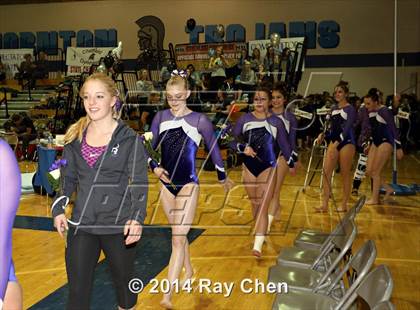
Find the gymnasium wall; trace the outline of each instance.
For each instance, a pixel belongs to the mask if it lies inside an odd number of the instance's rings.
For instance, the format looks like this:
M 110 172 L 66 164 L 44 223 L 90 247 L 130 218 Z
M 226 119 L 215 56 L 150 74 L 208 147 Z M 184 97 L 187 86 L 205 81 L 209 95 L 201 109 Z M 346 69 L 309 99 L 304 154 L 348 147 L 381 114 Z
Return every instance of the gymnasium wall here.
M 393 67 L 394 0 L 276 0 L 270 1 L 232 0 L 228 1 L 208 0 L 185 1 L 181 0 L 148 0 L 138 1 L 122 0 L 120 1 L 94 1 L 0 6 L 0 35 L 9 32 L 27 32 L 72 30 L 77 32 L 81 30 L 110 29 L 114 28 L 117 32 L 117 40 L 124 43 L 123 59 L 135 59 L 139 53 L 137 35 L 138 27 L 135 21 L 144 16 L 151 15 L 159 17 L 165 25 L 165 47 L 169 43 L 188 43 L 190 39 L 189 34 L 185 32 L 185 23 L 188 18 L 194 18 L 199 26 L 222 24 L 226 27 L 230 24 L 240 24 L 245 28 L 247 41 L 256 39 L 256 23 L 265 23 L 267 36 L 271 23 L 284 23 L 288 34 L 291 22 L 315 22 L 318 27 L 322 21 L 335 21 L 339 26 L 338 36 L 340 41 L 335 48 L 324 48 L 316 41 L 316 48 L 308 50 L 308 62 L 299 91 L 304 94 L 311 72 L 342 72 L 343 78 L 351 83 L 352 90 L 362 95 L 371 86 L 379 87 L 386 93 L 391 93 L 393 89 Z M 420 0 L 398 0 L 398 43 L 399 61 L 397 90 L 401 91 L 409 87 L 415 80 L 413 74 L 417 73 L 420 80 Z M 313 74 L 308 92 L 331 90 L 338 78 L 337 74 L 325 75 Z M 204 34 L 200 34 L 198 42 L 204 42 Z M 315 28 L 316 36 L 319 37 L 319 27 Z M 71 45 L 76 46 L 74 37 Z M 57 43 L 63 45 L 60 37 Z

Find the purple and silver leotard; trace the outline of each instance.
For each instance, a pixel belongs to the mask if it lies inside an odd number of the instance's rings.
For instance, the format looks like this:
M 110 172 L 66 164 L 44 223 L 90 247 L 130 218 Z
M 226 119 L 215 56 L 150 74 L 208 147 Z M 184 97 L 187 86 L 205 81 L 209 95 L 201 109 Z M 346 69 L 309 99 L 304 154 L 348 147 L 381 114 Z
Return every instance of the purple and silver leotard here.
M 373 140 L 376 147 L 385 142 L 389 143 L 392 145 L 396 144 L 397 149 L 401 148 L 401 143 L 399 139 L 399 136 L 392 113 L 393 112 L 384 106 L 375 111 L 369 112 L 369 123 Z
M 236 123 L 233 130 L 233 134 L 237 140 L 231 143 L 231 147 L 241 153 L 244 151 L 246 146 L 250 146 L 258 155 L 255 157 L 245 156 L 244 163 L 248 170 L 256 177 L 267 168 L 276 166 L 277 161 L 280 151 L 285 158 L 290 168 L 295 166 L 292 154 L 292 150 L 288 141 L 288 137 L 283 122 L 276 116 L 272 115 L 265 119 L 258 119 L 251 113 L 247 113 L 240 118 Z
M 6 288 L 9 281 L 16 281 L 12 259 L 12 231 L 14 220 L 19 203 L 21 188 L 21 177 L 19 167 L 15 155 L 9 145 L 4 140 L 0 139 L 0 212 L 0 299 L 3 300 L 5 295 Z
M 326 136 L 327 140 L 334 142 L 338 141 L 339 143 L 337 149 L 339 150 L 348 144 L 356 145 L 356 141 L 354 131 L 354 126 L 357 117 L 355 108 L 349 104 L 342 108 L 339 108 L 338 105 L 333 106 L 331 114 L 331 127 L 329 131 Z
M 273 112 L 273 113 L 282 120 L 283 123 L 287 133 L 288 137 L 289 144 L 292 150 L 293 161 L 296 162 L 298 161 L 298 156 L 296 144 L 296 129 L 298 125 L 297 120 L 294 114 L 288 111 L 286 111 L 278 115 Z
M 198 149 L 202 138 L 203 138 L 216 169 L 220 181 L 224 180 L 226 176 L 223 162 L 214 132 L 212 124 L 205 114 L 193 112 L 181 117 L 175 117 L 169 109 L 156 113 L 151 126 L 151 130 L 153 134 L 152 146 L 155 150 L 160 148 L 161 154 L 161 161 L 160 165 L 149 157 L 149 164 L 152 170 L 159 165 L 168 171 L 170 180 L 174 184 L 175 188 L 169 184 L 162 182 L 168 189 L 175 197 L 186 183 L 198 183 L 198 177 L 196 173 L 195 163 L 196 155 Z

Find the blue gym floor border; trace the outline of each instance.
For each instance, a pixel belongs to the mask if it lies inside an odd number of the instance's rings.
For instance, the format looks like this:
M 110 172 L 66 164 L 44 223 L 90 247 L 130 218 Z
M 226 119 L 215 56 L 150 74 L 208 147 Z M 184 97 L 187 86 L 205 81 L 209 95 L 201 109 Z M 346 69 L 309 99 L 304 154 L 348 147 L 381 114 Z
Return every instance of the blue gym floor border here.
M 144 226 L 142 237 L 137 246 L 134 273 L 134 277 L 139 279 L 143 282 L 145 286 L 163 270 L 168 265 L 171 252 L 171 231 L 169 227 L 153 226 Z M 92 294 L 91 307 L 92 310 L 113 310 L 117 308 L 116 293 L 106 259 L 103 259 L 96 267 Z M 65 309 L 67 300 L 68 290 L 68 284 L 65 284 L 47 296 L 30 307 L 31 310 L 42 310 Z M 55 231 L 51 218 L 28 216 L 16 216 L 14 226 L 14 228 L 25 229 L 30 229 L 44 231 Z M 192 228 L 187 236 L 190 243 L 197 239 L 205 230 Z M 141 301 L 142 293 L 138 296 Z

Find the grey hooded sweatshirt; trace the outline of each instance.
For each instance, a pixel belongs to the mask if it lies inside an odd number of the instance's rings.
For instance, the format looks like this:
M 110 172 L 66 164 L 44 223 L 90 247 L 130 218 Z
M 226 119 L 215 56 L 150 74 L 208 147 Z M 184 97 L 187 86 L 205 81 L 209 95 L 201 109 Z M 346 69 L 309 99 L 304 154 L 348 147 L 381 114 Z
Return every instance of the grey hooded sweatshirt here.
M 94 166 L 90 167 L 82 156 L 80 140 L 76 139 L 64 147 L 63 158 L 67 160 L 67 165 L 61 169 L 61 189 L 52 205 L 52 213 L 53 217 L 64 213 L 66 197 L 70 198 L 75 191 L 77 192 L 71 219 L 70 225 L 94 234 L 113 234 L 122 233 L 127 220 L 136 220 L 143 223 L 146 216 L 147 194 L 148 190 L 147 161 L 143 144 L 138 135 L 120 120 L 106 149 L 98 159 Z

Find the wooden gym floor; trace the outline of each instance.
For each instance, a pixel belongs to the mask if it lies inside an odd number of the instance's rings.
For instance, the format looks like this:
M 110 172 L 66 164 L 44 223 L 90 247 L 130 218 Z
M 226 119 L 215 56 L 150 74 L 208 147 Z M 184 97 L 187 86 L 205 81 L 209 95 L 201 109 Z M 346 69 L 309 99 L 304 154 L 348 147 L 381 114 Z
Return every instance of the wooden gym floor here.
M 234 289 L 231 297 L 225 297 L 221 294 L 200 293 L 196 290 L 191 293 L 181 293 L 173 297 L 174 306 L 179 309 L 270 309 L 275 295 L 269 293 L 245 294 L 238 288 L 243 279 L 266 281 L 269 267 L 275 263 L 277 255 L 282 248 L 292 245 L 294 237 L 301 228 L 313 228 L 331 231 L 340 218 L 339 214 L 332 210 L 330 214 L 315 214 L 311 207 L 319 205 L 319 179 L 316 175 L 311 186 L 304 193 L 300 191 L 304 181 L 305 167 L 301 168 L 296 177 L 287 177 L 281 193 L 282 212 L 280 218 L 275 221 L 272 231 L 263 250 L 263 259 L 255 259 L 251 254 L 252 241 L 252 219 L 249 202 L 241 185 L 241 169 L 238 167 L 229 171 L 230 176 L 238 185 L 226 198 L 220 185 L 212 185 L 216 180 L 215 172 L 202 172 L 200 176 L 201 190 L 194 226 L 206 231 L 191 244 L 191 253 L 196 279 L 209 279 L 222 282 L 234 282 Z M 420 200 L 418 196 L 394 197 L 391 205 L 365 206 L 357 218 L 358 236 L 352 248 L 356 249 L 366 240 L 371 239 L 375 241 L 378 249 L 376 264 L 385 264 L 390 267 L 394 281 L 394 289 L 392 301 L 398 309 L 420 309 Z M 64 261 L 64 243 L 55 232 L 33 229 L 14 228 L 13 233 L 13 257 L 19 281 L 23 288 L 25 310 L 37 303 L 62 286 L 67 282 Z M 23 195 L 18 212 L 20 216 L 50 217 L 49 207 L 52 199 L 36 194 Z M 406 155 L 399 167 L 399 183 L 420 183 L 420 154 Z M 166 221 L 158 199 L 158 187 L 155 178 L 151 175 L 147 223 L 157 225 L 165 225 Z M 149 294 L 150 284 L 139 296 L 138 309 L 157 309 L 162 295 Z M 340 202 L 340 176 L 337 175 L 334 182 L 334 196 Z M 34 164 L 21 163 L 22 171 L 35 169 Z M 359 192 L 368 194 L 369 183 L 366 179 Z M 167 267 L 156 278 L 161 279 L 167 275 Z M 308 162 L 307 155 L 302 158 L 304 165 Z M 387 176 L 390 181 L 390 168 L 388 164 Z M 352 197 L 352 204 L 358 197 Z M 54 305 L 50 305 L 50 309 L 55 309 Z

